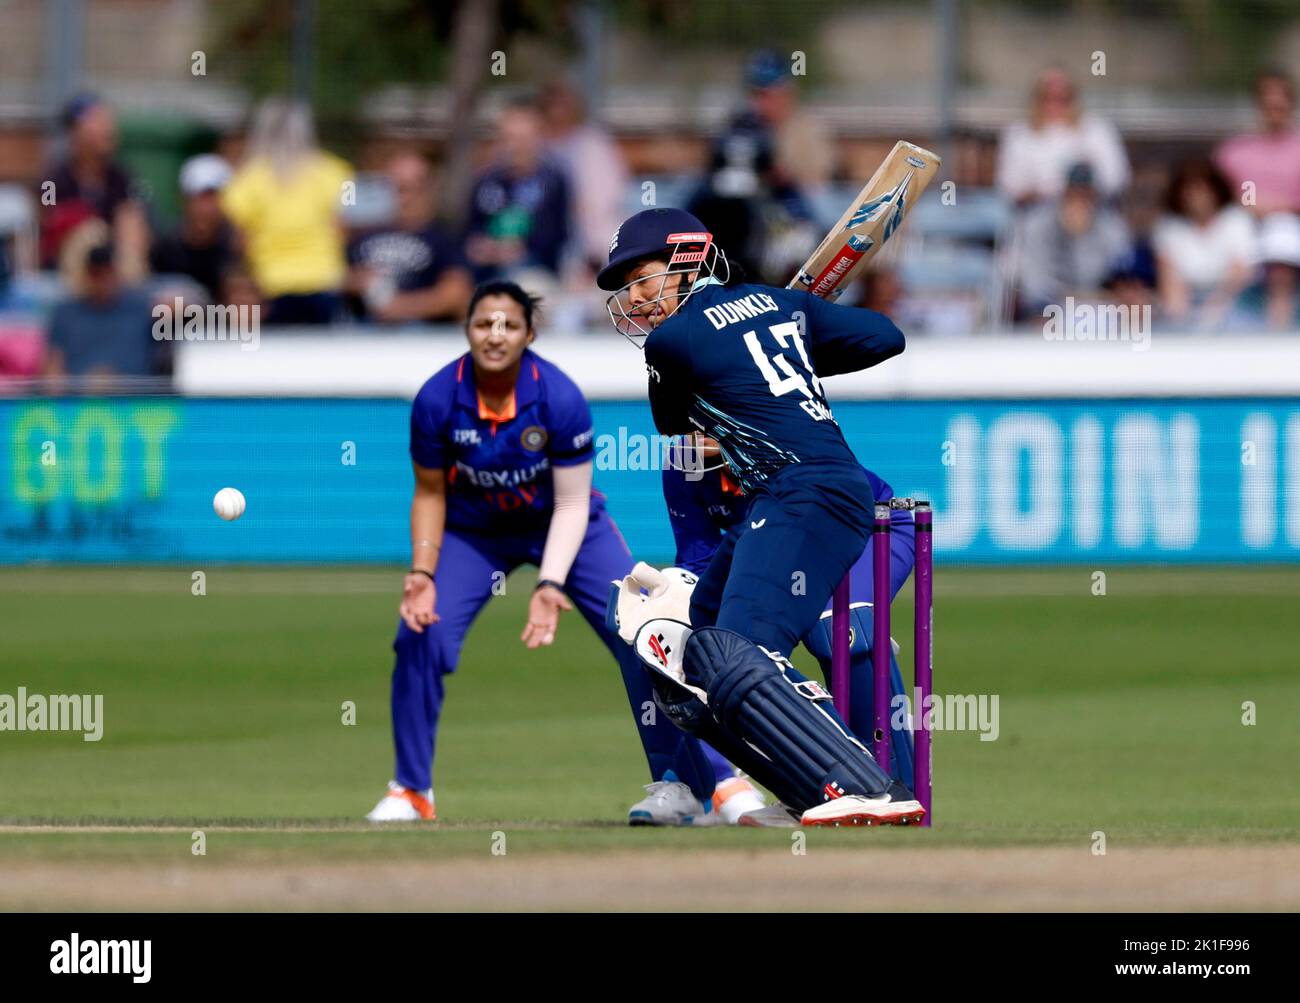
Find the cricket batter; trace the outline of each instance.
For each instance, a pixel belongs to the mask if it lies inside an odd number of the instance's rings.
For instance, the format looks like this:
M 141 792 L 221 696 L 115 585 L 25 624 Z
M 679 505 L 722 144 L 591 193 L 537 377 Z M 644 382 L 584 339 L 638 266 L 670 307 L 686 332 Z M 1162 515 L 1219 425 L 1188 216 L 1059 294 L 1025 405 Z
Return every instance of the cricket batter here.
M 447 676 L 456 670 L 465 636 L 480 610 L 513 570 L 525 563 L 540 568 L 521 639 L 529 649 L 554 643 L 560 614 L 576 606 L 617 658 L 653 780 L 646 802 L 633 807 L 628 820 L 635 824 L 690 824 L 723 808 L 717 778 L 733 776 L 729 764 L 659 716 L 647 724 L 642 706 L 652 698 L 650 681 L 631 651 L 605 627 L 609 581 L 626 575 L 634 562 L 593 483 L 593 429 L 589 406 L 574 383 L 555 366 L 533 353 L 535 299 L 514 283 L 499 281 L 480 285 L 471 299 L 467 324 L 468 352 L 430 377 L 412 403 L 410 449 L 416 481 L 411 513 L 412 566 L 404 581 L 392 679 L 391 707 L 396 758 L 395 779 L 368 818 L 373 821 L 435 820 L 432 765 Z M 688 811 L 666 817 L 655 785 L 682 783 L 694 794 Z M 739 799 L 728 817 L 763 804 L 744 779 L 726 786 L 725 794 Z
M 689 597 L 689 621 L 659 613 L 677 607 L 671 588 L 639 594 L 626 581 L 618 602 L 618 628 L 650 670 L 660 705 L 683 729 L 700 736 L 773 792 L 809 825 L 909 823 L 923 818 L 924 810 L 904 785 L 887 776 L 832 708 L 825 689 L 796 672 L 787 657 L 818 622 L 836 586 L 867 548 L 874 501 L 871 483 L 834 422 L 820 378 L 872 367 L 902 352 L 904 336 L 888 318 L 872 311 L 834 305 L 804 292 L 732 282 L 725 257 L 699 219 L 679 209 L 648 209 L 626 220 L 611 239 L 608 264 L 597 276 L 615 327 L 644 349 L 652 414 L 660 434 L 700 433 L 716 441 L 733 479 L 751 499 L 738 532 L 726 534 Z

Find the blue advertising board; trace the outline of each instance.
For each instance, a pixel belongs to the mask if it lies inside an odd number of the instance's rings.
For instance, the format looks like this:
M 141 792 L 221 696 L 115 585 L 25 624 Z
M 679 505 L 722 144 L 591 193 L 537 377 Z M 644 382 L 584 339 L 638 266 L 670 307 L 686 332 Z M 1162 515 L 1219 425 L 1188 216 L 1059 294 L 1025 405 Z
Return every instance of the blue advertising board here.
M 141 398 L 0 400 L 0 562 L 406 562 L 409 558 L 406 522 L 412 481 L 406 448 L 408 405 L 392 399 L 201 399 Z M 1273 399 L 1198 400 L 960 401 L 837 402 L 834 413 L 859 457 L 901 493 L 931 498 L 935 506 L 935 545 L 939 561 L 981 563 L 1300 561 L 1300 401 Z M 670 561 L 673 546 L 659 488 L 663 451 L 643 402 L 593 402 L 598 486 L 637 557 Z M 223 486 L 239 487 L 249 501 L 241 520 L 225 524 L 211 511 L 212 496 Z

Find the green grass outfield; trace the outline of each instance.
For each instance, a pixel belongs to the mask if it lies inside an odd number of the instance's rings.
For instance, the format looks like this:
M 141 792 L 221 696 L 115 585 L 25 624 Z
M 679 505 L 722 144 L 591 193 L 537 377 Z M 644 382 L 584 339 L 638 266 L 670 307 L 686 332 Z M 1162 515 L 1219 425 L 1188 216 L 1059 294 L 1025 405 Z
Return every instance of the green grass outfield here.
M 78 734 L 0 731 L 0 864 L 31 859 L 137 859 L 199 827 L 259 861 L 305 852 L 330 856 L 482 853 L 493 831 L 510 832 L 511 850 L 579 853 L 645 847 L 751 847 L 789 845 L 789 833 L 751 830 L 642 831 L 619 824 L 647 777 L 616 667 L 577 614 L 566 615 L 555 647 L 528 653 L 519 642 L 530 579 L 517 577 L 476 623 L 448 692 L 435 778 L 441 825 L 375 833 L 360 822 L 392 773 L 387 689 L 400 568 L 208 568 L 206 596 L 191 595 L 189 568 L 9 568 L 0 571 L 0 693 L 103 693 L 104 740 L 87 744 Z M 880 844 L 972 846 L 1077 845 L 1099 829 L 1123 846 L 1294 842 L 1300 829 L 1300 668 L 1300 570 L 1289 568 L 1111 568 L 1105 597 L 1092 595 L 1092 569 L 941 569 L 936 573 L 936 691 L 998 695 L 1001 734 L 987 743 L 972 731 L 936 735 L 934 830 L 869 833 Z M 905 677 L 910 671 L 910 585 L 896 607 L 894 632 L 904 643 Z M 859 832 L 814 833 L 829 846 L 862 838 Z M 356 726 L 341 723 L 343 702 L 356 703 Z M 1241 723 L 1247 700 L 1256 707 L 1257 724 Z

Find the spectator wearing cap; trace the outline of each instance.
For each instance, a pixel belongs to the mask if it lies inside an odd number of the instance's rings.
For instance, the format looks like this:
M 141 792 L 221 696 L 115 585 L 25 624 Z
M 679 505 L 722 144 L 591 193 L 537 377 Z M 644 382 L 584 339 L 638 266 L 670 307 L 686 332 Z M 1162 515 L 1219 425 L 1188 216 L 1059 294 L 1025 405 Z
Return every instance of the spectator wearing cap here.
M 1150 280 L 1152 267 L 1147 260 L 1148 248 L 1142 247 L 1140 242 L 1131 247 L 1127 255 L 1118 261 L 1102 286 L 1110 303 L 1133 311 L 1150 310 L 1153 314 L 1157 305 L 1155 284 Z
M 687 206 L 710 229 L 719 245 L 727 248 L 728 256 L 748 273 L 782 284 L 788 277 L 788 261 L 769 261 L 768 251 L 779 242 L 777 231 L 809 226 L 812 216 L 802 186 L 821 183 L 830 176 L 834 155 L 830 139 L 815 122 L 798 112 L 796 91 L 787 61 L 773 50 L 761 50 L 750 56 L 745 69 L 746 101 L 713 146 L 707 176 Z M 806 248 L 793 241 L 805 254 L 817 240 L 815 231 L 809 234 Z
M 1239 294 L 1251 281 L 1256 254 L 1255 228 L 1250 215 L 1233 200 L 1230 186 L 1219 170 L 1207 161 L 1190 161 L 1177 168 L 1166 194 L 1166 213 L 1155 226 L 1152 237 L 1157 263 L 1159 301 L 1165 318 L 1172 323 L 1201 330 L 1216 330 L 1222 327 Z
M 70 378 L 75 381 L 75 388 L 94 392 L 112 388 L 117 377 L 144 377 L 164 375 L 168 366 L 163 344 L 154 341 L 151 331 L 153 323 L 151 299 L 140 290 L 125 285 L 115 260 L 113 245 L 105 243 L 91 247 L 84 257 L 78 286 L 73 295 L 56 306 L 50 318 L 44 371 L 54 393 L 65 389 Z
M 464 316 L 473 288 L 470 272 L 458 243 L 435 221 L 434 183 L 428 160 L 416 153 L 407 151 L 392 158 L 387 165 L 387 175 L 395 195 L 396 212 L 393 224 L 356 236 L 348 246 L 350 306 L 360 315 L 381 323 L 392 323 L 459 320 Z
M 1131 245 L 1130 234 L 1121 216 L 1101 202 L 1089 164 L 1077 164 L 1067 171 L 1065 189 L 1057 200 L 1031 209 L 1022 220 L 1016 255 L 1016 278 L 1022 317 L 1040 316 L 1045 306 L 1062 304 L 1067 295 L 1086 301 L 1102 300 L 1104 283 L 1128 256 Z
M 1277 70 L 1262 73 L 1256 80 L 1255 99 L 1259 126 L 1257 131 L 1229 138 L 1215 153 L 1215 162 L 1232 184 L 1234 200 L 1240 198 L 1260 221 L 1258 254 L 1264 265 L 1267 296 L 1266 310 L 1270 325 L 1283 330 L 1297 324 L 1297 290 L 1300 273 L 1300 131 L 1295 122 L 1296 88 L 1293 78 Z
M 1027 120 L 1010 124 L 1000 137 L 995 185 L 1016 204 L 1025 207 L 1053 200 L 1063 193 L 1069 169 L 1076 164 L 1085 163 L 1092 169 L 1093 187 L 1103 200 L 1114 201 L 1127 186 L 1130 176 L 1129 162 L 1118 132 L 1108 120 L 1081 109 L 1075 88 L 1069 77 L 1057 68 L 1042 73 L 1035 86 Z
M 533 285 L 556 281 L 569 238 L 570 190 L 562 169 L 545 154 L 541 115 L 531 102 L 516 102 L 506 107 L 498 122 L 495 161 L 475 182 L 466 232 L 466 253 L 478 281 L 529 274 L 528 281 Z
M 42 208 L 40 249 L 43 268 L 57 268 L 60 250 L 67 235 L 87 220 L 100 219 L 110 226 L 117 270 L 134 280 L 144 275 L 150 235 L 145 210 L 135 196 L 131 177 L 116 159 L 118 146 L 117 120 L 111 108 L 94 94 L 80 94 L 67 103 L 60 119 L 68 140 L 66 158 L 51 168 L 45 177 L 53 188 L 39 192 Z
M 214 154 L 203 154 L 191 158 L 184 163 L 178 178 L 183 200 L 181 222 L 175 230 L 155 240 L 150 253 L 150 264 L 153 272 L 162 275 L 183 275 L 190 278 L 205 290 L 210 302 L 224 302 L 223 280 L 235 257 L 233 232 L 221 209 L 220 194 L 231 179 L 231 168 L 223 158 Z
M 349 164 L 318 147 L 310 110 L 300 102 L 271 97 L 260 105 L 254 117 L 249 153 L 220 195 L 221 207 L 241 237 L 249 270 L 266 304 L 261 321 L 270 324 L 329 324 L 338 318 L 342 308 L 342 290 L 346 274 L 344 235 L 340 217 L 345 184 L 353 178 Z

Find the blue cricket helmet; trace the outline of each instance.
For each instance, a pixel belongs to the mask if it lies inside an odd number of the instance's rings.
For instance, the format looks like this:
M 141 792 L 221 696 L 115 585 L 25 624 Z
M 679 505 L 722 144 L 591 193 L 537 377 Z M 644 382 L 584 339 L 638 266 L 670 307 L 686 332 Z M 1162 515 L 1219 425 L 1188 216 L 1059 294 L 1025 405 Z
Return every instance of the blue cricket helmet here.
M 671 257 L 674 253 L 698 244 L 702 253 L 712 244 L 712 236 L 699 219 L 685 210 L 674 208 L 653 208 L 635 214 L 622 223 L 610 241 L 608 264 L 597 273 L 597 287 L 607 291 L 617 291 L 625 284 L 624 277 L 628 269 L 639 261 L 656 257 Z

